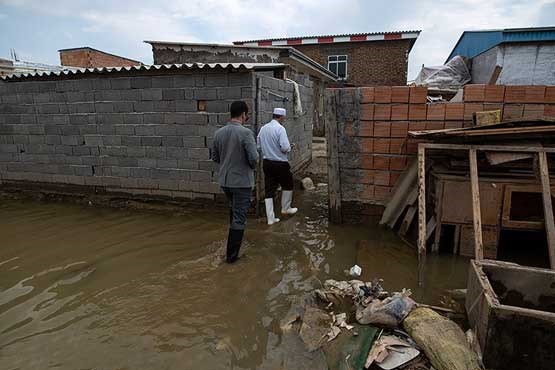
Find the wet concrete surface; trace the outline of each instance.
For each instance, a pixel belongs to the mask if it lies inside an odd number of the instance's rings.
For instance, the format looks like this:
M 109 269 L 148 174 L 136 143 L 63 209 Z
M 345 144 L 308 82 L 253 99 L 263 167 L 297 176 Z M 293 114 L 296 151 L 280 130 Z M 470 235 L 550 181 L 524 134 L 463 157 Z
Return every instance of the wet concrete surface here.
M 5 369 L 248 369 L 273 368 L 271 363 L 285 351 L 288 342 L 282 341 L 279 325 L 294 299 L 320 285 L 326 279 L 346 279 L 344 271 L 357 262 L 363 266 L 363 279 L 384 278 L 386 289 L 412 288 L 416 300 L 436 305 L 444 289 L 465 287 L 467 261 L 453 256 L 429 256 L 425 290 L 417 288 L 416 254 L 390 231 L 375 226 L 328 226 L 325 189 L 305 194 L 293 201 L 302 211 L 269 228 L 262 220 L 249 219 L 242 259 L 233 265 L 221 264 L 227 230 L 226 213 L 194 210 L 177 215 L 66 204 L 11 200 L 0 203 L 0 368 Z

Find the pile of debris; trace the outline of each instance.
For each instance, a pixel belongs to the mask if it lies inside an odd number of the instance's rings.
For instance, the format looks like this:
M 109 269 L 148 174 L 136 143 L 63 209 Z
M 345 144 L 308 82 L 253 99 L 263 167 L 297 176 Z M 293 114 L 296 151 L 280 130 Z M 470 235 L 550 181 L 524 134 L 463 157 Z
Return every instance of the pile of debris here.
M 381 280 L 376 279 L 370 283 L 357 280 L 343 281 L 329 280 L 325 281 L 322 288 L 316 290 L 303 299 L 301 303 L 292 307 L 290 313 L 281 324 L 282 331 L 290 333 L 295 330 L 308 352 L 322 351 L 325 356 L 329 369 L 364 369 L 445 370 L 477 370 L 482 368 L 478 357 L 471 347 L 464 332 L 456 323 L 426 307 L 421 307 L 412 299 L 410 290 L 390 293 L 383 288 Z

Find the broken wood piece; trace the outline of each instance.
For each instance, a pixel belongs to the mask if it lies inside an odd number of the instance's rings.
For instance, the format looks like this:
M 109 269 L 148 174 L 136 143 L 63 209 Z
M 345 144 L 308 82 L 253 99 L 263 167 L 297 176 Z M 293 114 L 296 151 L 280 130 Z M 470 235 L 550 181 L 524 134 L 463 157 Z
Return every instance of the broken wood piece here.
M 435 208 L 436 222 L 437 224 L 435 229 L 434 242 L 432 246 L 432 251 L 436 253 L 439 251 L 439 246 L 441 234 L 442 216 L 443 202 L 444 182 L 440 180 L 437 184 L 436 194 L 435 201 Z
M 550 263 L 551 269 L 555 269 L 555 228 L 552 203 L 547 157 L 546 152 L 538 152 L 540 172 L 544 210 L 544 217 L 549 253 Z
M 472 200 L 473 218 L 474 233 L 475 245 L 475 257 L 478 261 L 483 259 L 483 245 L 482 238 L 481 215 L 480 203 L 479 186 L 478 174 L 477 165 L 477 156 L 476 149 L 473 148 L 469 150 L 470 167 L 471 187 Z
M 399 230 L 399 234 L 403 236 L 406 235 L 412 223 L 417 210 L 417 206 L 410 206 L 407 210 L 407 211 L 401 225 Z
M 424 275 L 424 269 L 426 254 L 426 201 L 425 184 L 426 180 L 425 167 L 425 148 L 421 143 L 418 146 L 418 205 L 419 209 L 418 214 L 418 274 L 419 287 L 423 285 Z
M 486 157 L 488 161 L 491 165 L 496 165 L 515 161 L 524 159 L 533 158 L 533 154 L 523 153 L 501 152 L 486 152 Z

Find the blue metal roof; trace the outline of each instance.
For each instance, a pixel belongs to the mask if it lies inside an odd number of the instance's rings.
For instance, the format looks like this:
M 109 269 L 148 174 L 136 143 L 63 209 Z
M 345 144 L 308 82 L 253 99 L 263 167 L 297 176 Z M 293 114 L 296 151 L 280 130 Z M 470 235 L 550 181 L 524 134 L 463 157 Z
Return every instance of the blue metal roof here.
M 541 28 L 531 28 L 509 29 L 492 30 L 470 31 L 466 31 L 462 34 L 447 60 L 448 61 L 455 56 L 458 55 L 470 58 L 480 54 L 485 51 L 502 43 L 509 42 L 522 42 L 545 41 L 555 41 L 555 27 L 545 27 Z

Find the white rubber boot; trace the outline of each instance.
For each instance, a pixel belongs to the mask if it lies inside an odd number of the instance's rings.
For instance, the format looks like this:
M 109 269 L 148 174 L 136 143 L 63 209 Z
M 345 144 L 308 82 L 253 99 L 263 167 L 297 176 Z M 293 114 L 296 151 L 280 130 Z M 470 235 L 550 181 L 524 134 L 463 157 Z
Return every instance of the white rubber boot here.
M 273 198 L 266 198 L 265 201 L 265 206 L 267 218 L 267 221 L 268 225 L 272 225 L 280 221 L 279 219 L 275 217 L 274 208 Z
M 292 197 L 293 195 L 293 191 L 282 191 L 281 200 L 282 208 L 281 213 L 284 214 L 292 215 L 296 213 L 297 213 L 298 209 L 296 208 L 291 208 Z

